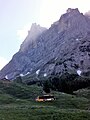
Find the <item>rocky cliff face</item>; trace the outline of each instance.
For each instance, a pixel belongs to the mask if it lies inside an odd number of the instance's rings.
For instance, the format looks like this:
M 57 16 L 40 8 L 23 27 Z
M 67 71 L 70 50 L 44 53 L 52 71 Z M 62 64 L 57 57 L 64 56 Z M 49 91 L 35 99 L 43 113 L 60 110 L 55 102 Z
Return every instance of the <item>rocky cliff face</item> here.
M 31 49 L 34 45 L 35 47 L 36 41 L 36 40 L 39 36 L 41 34 L 48 29 L 45 29 L 47 28 L 41 27 L 42 26 L 35 24 L 37 23 L 33 23 L 31 27 L 30 31 L 28 31 L 28 35 L 21 45 L 20 48 L 19 52 L 20 51 L 21 52 L 25 52 L 30 49 L 31 46 Z M 33 43 L 33 46 L 32 45 Z
M 17 75 L 23 73 L 21 74 L 25 74 L 30 73 L 28 74 L 35 73 L 39 75 L 37 76 L 49 76 L 52 74 L 57 74 L 61 75 L 63 73 L 67 71 L 70 72 L 77 72 L 78 70 L 82 72 L 88 72 L 89 74 L 90 68 L 90 21 L 89 17 L 85 16 L 76 9 L 73 9 L 69 8 L 66 13 L 61 16 L 59 20 L 52 24 L 50 28 L 47 31 L 45 28 L 41 28 L 39 25 L 37 28 L 35 24 L 34 26 L 35 30 L 33 28 L 32 32 L 31 29 L 27 37 L 23 43 L 22 44 L 19 51 L 14 55 L 12 59 L 0 72 L 0 78 L 2 78 L 6 76 L 6 75 L 11 79 L 15 77 Z M 36 31 L 34 30 L 38 31 L 39 32 L 34 32 Z

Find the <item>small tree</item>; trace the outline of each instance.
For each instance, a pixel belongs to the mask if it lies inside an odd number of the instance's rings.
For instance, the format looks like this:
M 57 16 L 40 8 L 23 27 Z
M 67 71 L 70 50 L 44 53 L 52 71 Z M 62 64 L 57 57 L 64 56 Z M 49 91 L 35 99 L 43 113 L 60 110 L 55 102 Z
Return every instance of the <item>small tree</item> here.
M 15 82 L 20 83 L 22 83 L 22 79 L 21 76 L 17 76 L 15 80 Z
M 43 89 L 46 93 L 50 93 L 50 83 L 47 79 L 46 81 L 44 81 L 43 85 Z

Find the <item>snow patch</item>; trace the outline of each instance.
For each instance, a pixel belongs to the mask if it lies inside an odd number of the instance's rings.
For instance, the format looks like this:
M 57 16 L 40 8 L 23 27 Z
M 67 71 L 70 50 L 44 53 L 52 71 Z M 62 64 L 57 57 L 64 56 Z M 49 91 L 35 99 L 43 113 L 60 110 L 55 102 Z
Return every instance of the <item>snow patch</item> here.
M 22 74 L 21 72 L 20 76 L 22 77 L 27 75 L 31 73 L 29 72 L 25 73 L 27 74 Z
M 77 41 L 79 41 L 78 37 L 76 40 Z
M 8 76 L 6 74 L 5 78 L 8 79 Z
M 39 74 L 40 70 L 39 68 L 36 72 L 37 76 Z
M 54 59 L 57 60 L 57 57 Z
M 77 73 L 80 77 L 82 72 L 81 70 L 77 70 Z
M 44 73 L 44 77 L 48 76 L 46 75 L 48 74 Z
M 21 77 L 26 76 L 24 74 L 20 74 Z
M 30 72 L 28 72 L 24 75 L 26 75 L 30 74 Z

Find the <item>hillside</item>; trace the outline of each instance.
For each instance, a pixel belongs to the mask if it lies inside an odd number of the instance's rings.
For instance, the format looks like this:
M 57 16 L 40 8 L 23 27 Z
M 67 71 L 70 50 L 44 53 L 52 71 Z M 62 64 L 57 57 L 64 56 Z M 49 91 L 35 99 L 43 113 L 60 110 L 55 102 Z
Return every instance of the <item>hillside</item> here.
M 76 73 L 79 70 L 85 75 L 87 72 L 89 77 L 90 75 L 90 28 L 90 21 L 89 17 L 84 15 L 81 13 L 80 13 L 78 9 L 73 9 L 69 8 L 66 12 L 66 13 L 61 16 L 59 20 L 52 24 L 50 28 L 46 30 L 46 29 L 39 26 L 35 24 L 34 27 L 36 29 L 31 29 L 28 34 L 28 35 L 25 40 L 22 44 L 19 51 L 14 55 L 13 56 L 11 60 L 0 72 L 0 78 L 4 78 L 6 75 L 9 79 L 13 79 L 17 76 L 21 74 L 24 75 L 30 74 L 30 75 L 34 74 L 34 77 L 36 77 L 38 71 L 38 77 L 40 77 L 51 76 L 52 74 L 57 75 L 57 74 L 61 75 L 66 72 L 66 71 L 70 73 L 72 72 Z M 40 32 L 35 32 L 38 31 Z M 32 32 L 32 36 L 31 34 Z
M 90 120 L 90 97 L 87 96 L 90 95 L 90 90 L 89 88 L 77 91 L 76 90 L 76 95 L 71 95 L 60 92 L 56 92 L 52 91 L 52 93 L 55 96 L 56 100 L 51 102 L 36 102 L 35 99 L 38 95 L 43 94 L 42 91 L 42 87 L 39 87 L 35 85 L 29 86 L 15 83 L 11 83 L 7 84 L 0 82 L 0 119 L 3 120 L 38 120 L 36 119 L 43 120 L 49 119 L 48 120 L 85 120 Z

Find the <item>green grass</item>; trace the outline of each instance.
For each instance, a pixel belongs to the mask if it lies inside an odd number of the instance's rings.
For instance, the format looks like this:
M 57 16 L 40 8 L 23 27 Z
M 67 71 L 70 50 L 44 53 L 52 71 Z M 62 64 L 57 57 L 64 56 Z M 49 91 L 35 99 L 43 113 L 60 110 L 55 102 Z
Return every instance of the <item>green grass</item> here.
M 38 95 L 42 95 L 42 88 L 35 85 L 28 86 L 26 85 L 14 83 L 10 83 L 9 85 L 6 85 L 2 83 L 0 83 L 0 120 L 90 120 L 90 97 L 88 96 L 83 96 L 83 95 L 85 92 L 86 91 L 82 92 L 76 92 L 77 95 L 71 95 L 63 93 L 52 91 L 52 93 L 56 98 L 56 100 L 51 102 L 36 102 L 35 99 Z M 90 89 L 88 89 L 88 91 L 87 95 L 89 95 L 90 91 Z
M 35 107 L 33 108 L 29 106 L 30 107 L 11 107 L 1 108 L 0 111 L 0 120 L 47 120 L 45 119 L 50 120 L 90 120 L 90 113 L 87 111 L 81 110 L 67 109 L 69 110 L 63 109 L 57 109 L 53 108 L 55 109 L 48 107 Z

